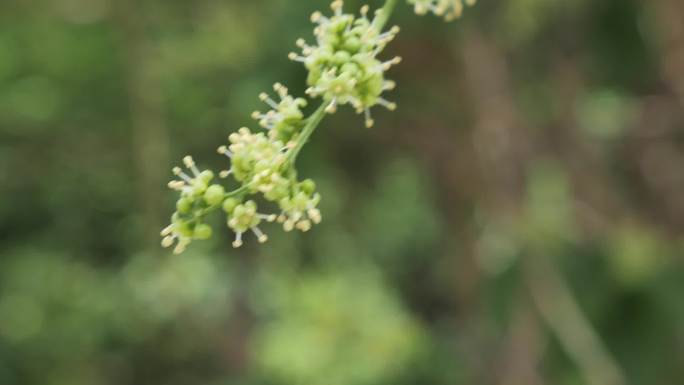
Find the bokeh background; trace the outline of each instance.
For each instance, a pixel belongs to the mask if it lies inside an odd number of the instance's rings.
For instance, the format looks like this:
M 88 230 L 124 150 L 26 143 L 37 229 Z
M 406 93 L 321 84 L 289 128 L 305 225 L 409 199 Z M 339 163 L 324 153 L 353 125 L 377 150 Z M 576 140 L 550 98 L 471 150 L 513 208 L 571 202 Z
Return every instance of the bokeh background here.
M 249 113 L 260 106 L 257 95 L 278 80 L 300 94 L 304 88 L 305 69 L 285 58 L 297 37 L 311 38 L 310 12 L 328 7 L 328 0 L 2 0 L 0 7 L 0 384 L 15 385 L 450 385 L 455 384 L 566 385 L 676 385 L 684 382 L 684 3 L 679 0 L 483 0 L 455 24 L 415 15 L 401 2 L 393 19 L 403 30 L 386 54 L 403 56 L 404 62 L 390 72 L 400 85 L 392 95 L 401 107 L 395 112 L 375 111 L 377 126 L 369 131 L 348 108 L 325 120 L 301 155 L 300 174 L 315 178 L 323 195 L 324 222 L 307 234 L 285 234 L 275 226 L 267 228 L 272 240 L 233 251 L 228 230 L 176 257 L 159 247 L 159 232 L 173 209 L 174 194 L 165 188 L 172 167 L 188 152 L 203 166 L 221 169 L 223 160 L 213 151 L 235 128 L 251 123 Z

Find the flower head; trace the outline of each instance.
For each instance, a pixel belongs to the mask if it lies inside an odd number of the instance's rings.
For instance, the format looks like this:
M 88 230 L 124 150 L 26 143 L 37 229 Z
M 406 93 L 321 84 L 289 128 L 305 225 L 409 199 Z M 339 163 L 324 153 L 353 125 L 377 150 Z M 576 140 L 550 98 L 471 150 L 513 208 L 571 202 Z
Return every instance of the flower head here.
M 238 199 L 229 198 L 224 201 L 223 208 L 228 215 L 227 226 L 235 232 L 235 238 L 233 242 L 233 247 L 239 247 L 243 245 L 242 237 L 244 233 L 251 230 L 261 243 L 268 241 L 268 236 L 262 232 L 258 225 L 264 220 L 271 222 L 276 219 L 276 215 L 271 215 L 261 214 L 257 212 L 257 204 L 252 200 L 242 203 Z
M 359 113 L 364 113 L 367 127 L 374 125 L 369 111 L 373 106 L 380 105 L 392 110 L 397 106 L 381 97 L 385 91 L 394 89 L 394 82 L 385 79 L 385 73 L 391 66 L 400 62 L 399 56 L 384 62 L 377 57 L 399 31 L 397 26 L 386 32 L 379 31 L 373 20 L 368 18 L 368 6 L 362 7 L 360 17 L 343 13 L 343 0 L 335 0 L 331 6 L 334 14 L 328 18 L 318 11 L 314 13 L 310 19 L 318 25 L 314 30 L 316 45 L 309 45 L 301 38 L 297 42 L 303 54 L 291 53 L 290 59 L 304 63 L 309 73 L 307 94 L 313 97 L 320 97 L 328 103 L 327 112 L 332 113 L 336 111 L 337 106 L 349 104 Z
M 202 223 L 203 218 L 206 211 L 221 204 L 225 195 L 225 189 L 220 185 L 210 183 L 214 177 L 213 173 L 208 170 L 200 171 L 191 156 L 187 156 L 182 160 L 190 174 L 185 172 L 179 167 L 175 167 L 172 172 L 179 178 L 168 183 L 169 187 L 180 192 L 180 196 L 176 203 L 176 211 L 172 216 L 170 225 L 161 231 L 163 247 L 169 247 L 176 243 L 174 253 L 181 253 L 194 239 L 208 239 L 213 232 L 209 225 Z
M 303 126 L 304 115 L 301 109 L 307 105 L 306 99 L 300 98 L 295 98 L 289 95 L 288 89 L 279 83 L 275 83 L 274 88 L 279 97 L 279 101 L 275 101 L 266 93 L 259 94 L 259 98 L 272 109 L 265 113 L 256 110 L 251 116 L 259 122 L 260 126 L 268 130 L 271 139 L 287 143 L 294 139 Z
M 270 193 L 280 187 L 285 178 L 281 175 L 287 159 L 285 153 L 288 148 L 279 140 L 274 140 L 261 133 L 252 133 L 248 128 L 244 127 L 229 136 L 230 145 L 218 147 L 218 152 L 230 158 L 231 168 L 220 175 L 225 177 L 232 174 L 236 180 L 248 186 L 252 192 Z
M 312 180 L 308 179 L 295 185 L 291 195 L 280 200 L 279 204 L 282 211 L 278 218 L 278 222 L 282 223 L 285 231 L 290 231 L 296 228 L 304 232 L 308 231 L 313 225 L 320 223 L 322 219 L 320 211 L 317 207 L 320 201 L 320 194 L 315 191 L 315 184 Z

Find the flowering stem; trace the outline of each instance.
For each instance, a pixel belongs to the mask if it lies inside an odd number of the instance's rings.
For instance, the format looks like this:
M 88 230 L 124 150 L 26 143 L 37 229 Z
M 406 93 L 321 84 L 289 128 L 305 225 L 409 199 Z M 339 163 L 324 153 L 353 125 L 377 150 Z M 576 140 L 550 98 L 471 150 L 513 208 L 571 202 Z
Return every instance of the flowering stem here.
M 248 192 L 251 186 L 248 184 L 246 184 L 235 190 L 225 194 L 224 198 L 233 198 L 241 195 Z
M 308 140 L 313 132 L 320 123 L 326 114 L 325 110 L 329 103 L 325 101 L 307 120 L 307 124 L 306 124 L 298 138 L 294 147 L 290 150 L 288 154 L 286 164 L 294 164 L 295 161 L 299 153 L 304 145 Z
M 299 153 L 304 145 L 308 140 L 313 132 L 323 119 L 326 113 L 326 108 L 329 104 L 328 102 L 324 102 L 308 119 L 306 125 L 297 141 L 295 147 L 291 149 L 288 155 L 286 163 L 293 165 Z M 385 3 L 378 13 L 374 22 L 377 30 L 382 31 L 394 9 L 398 0 L 386 0 Z
M 306 124 L 298 138 L 294 147 L 288 152 L 286 160 L 284 164 L 288 166 L 293 166 L 299 153 L 317 127 L 326 115 L 326 109 L 330 103 L 324 101 L 318 108 L 307 120 Z M 384 5 L 379 11 L 374 21 L 374 26 L 378 31 L 382 31 L 394 9 L 398 0 L 386 0 Z M 225 198 L 237 197 L 249 192 L 250 185 L 245 185 L 236 190 L 226 193 Z
M 307 122 L 300 135 L 294 147 L 288 152 L 286 160 L 284 164 L 287 165 L 293 165 L 299 153 L 312 134 L 323 119 L 326 113 L 325 110 L 329 103 L 324 102 L 307 120 Z M 224 198 L 232 198 L 240 196 L 248 192 L 251 187 L 248 183 L 235 190 L 225 194 Z
M 303 129 L 294 147 L 288 152 L 286 160 L 283 164 L 287 165 L 293 165 L 300 151 L 318 125 L 319 125 L 326 113 L 325 110 L 329 103 L 324 102 L 307 120 L 307 123 Z M 246 193 L 250 190 L 251 186 L 246 184 L 237 189 L 225 194 L 223 198 L 231 198 L 238 197 Z
M 375 23 L 376 28 L 380 31 L 383 29 L 394 9 L 397 3 L 397 0 L 386 0 L 378 15 L 376 16 Z
M 382 32 L 399 0 L 387 0 L 371 20 L 368 16 L 369 6 L 362 6 L 359 17 L 343 12 L 343 0 L 334 0 L 331 5 L 334 14 L 329 18 L 318 12 L 313 13 L 310 20 L 318 25 L 314 30 L 318 45 L 310 46 L 301 38 L 296 43 L 302 50 L 302 55 L 292 52 L 288 56 L 292 61 L 317 63 L 315 68 L 309 68 L 308 95 L 321 98 L 325 101 L 305 119 L 302 109 L 306 104 L 306 98 L 294 98 L 282 84 L 276 83 L 273 88 L 281 100 L 275 101 L 264 91 L 258 98 L 272 108 L 267 113 L 253 112 L 252 117 L 264 128 L 271 130 L 269 134 L 253 133 L 245 126 L 229 136 L 230 146 L 219 146 L 217 152 L 231 159 L 231 168 L 220 172 L 219 177 L 225 178 L 232 174 L 243 185 L 228 193 L 221 184 L 211 183 L 215 175 L 209 170 L 200 171 L 191 156 L 184 157 L 185 172 L 180 166 L 172 169 L 178 179 L 169 182 L 169 187 L 180 192 L 171 224 L 161 231 L 162 246 L 169 247 L 175 244 L 174 253 L 181 253 L 193 240 L 209 238 L 213 229 L 203 221 L 206 215 L 221 208 L 228 216 L 227 226 L 235 232 L 234 248 L 242 245 L 242 234 L 251 230 L 262 243 L 268 238 L 257 226 L 262 222 L 279 220 L 286 232 L 297 229 L 305 232 L 322 220 L 317 206 L 321 199 L 312 180 L 299 181 L 295 167 L 297 157 L 327 113 L 334 113 L 338 105 L 350 104 L 360 113 L 364 113 L 367 128 L 373 125 L 370 109 L 378 104 L 393 111 L 395 104 L 380 97 L 383 92 L 394 88 L 395 82 L 385 79 L 385 71 L 400 61 L 399 56 L 384 62 L 376 57 L 399 32 L 398 26 Z M 267 201 L 276 202 L 281 210 L 281 215 L 258 213 L 255 200 L 246 200 L 246 196 L 262 194 Z M 335 54 L 333 60 L 329 57 L 330 50 Z M 436 0 L 419 0 L 431 2 Z

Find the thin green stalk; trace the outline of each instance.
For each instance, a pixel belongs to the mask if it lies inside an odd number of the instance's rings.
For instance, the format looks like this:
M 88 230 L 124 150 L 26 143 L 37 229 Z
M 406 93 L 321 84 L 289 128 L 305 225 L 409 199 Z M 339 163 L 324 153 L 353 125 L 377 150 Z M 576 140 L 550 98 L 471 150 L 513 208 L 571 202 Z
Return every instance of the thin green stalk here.
M 326 113 L 325 111 L 328 104 L 327 102 L 323 102 L 313 114 L 307 119 L 307 123 L 303 129 L 301 133 L 297 139 L 296 145 L 289 151 L 287 158 L 286 163 L 294 164 L 299 153 L 304 145 L 309 139 L 313 132 L 317 127 L 323 119 Z
M 249 191 L 251 185 L 247 184 L 246 184 L 237 189 L 226 194 L 225 193 L 225 198 L 233 198 L 238 196 Z
M 375 22 L 376 28 L 377 26 L 378 31 L 382 31 L 390 17 L 396 5 L 398 0 L 386 0 L 385 3 L 379 13 L 376 17 Z

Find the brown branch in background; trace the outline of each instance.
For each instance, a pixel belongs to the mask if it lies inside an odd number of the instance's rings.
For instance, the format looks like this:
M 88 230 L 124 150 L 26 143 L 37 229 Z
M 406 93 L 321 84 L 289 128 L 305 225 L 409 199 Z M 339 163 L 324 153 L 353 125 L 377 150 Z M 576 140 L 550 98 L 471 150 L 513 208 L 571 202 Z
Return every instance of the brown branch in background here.
M 519 296 L 516 300 L 516 309 L 513 315 L 507 340 L 503 344 L 500 374 L 498 385 L 541 385 L 545 383 L 538 372 L 536 364 L 541 358 L 545 338 L 541 332 L 532 307 L 528 302 L 528 297 Z
M 662 55 L 660 59 L 662 76 L 674 96 L 675 102 L 668 100 L 668 97 L 651 97 L 643 109 L 641 127 L 644 132 L 654 131 L 665 134 L 655 140 L 635 146 L 638 158 L 635 165 L 649 190 L 652 204 L 656 208 L 654 217 L 657 221 L 656 225 L 667 231 L 675 238 L 680 235 L 684 226 L 684 195 L 680 193 L 684 187 L 684 175 L 679 167 L 671 166 L 684 164 L 684 148 L 679 141 L 673 140 L 674 134 L 680 132 L 684 123 L 684 3 L 680 0 L 659 0 L 646 2 L 645 6 L 654 7 L 656 18 L 652 25 L 657 29 L 654 34 L 661 39 L 660 44 Z
M 664 56 L 662 62 L 663 74 L 676 93 L 682 107 L 684 107 L 684 3 L 680 0 L 660 0 L 653 2 L 658 16 L 658 21 L 657 25 L 660 26 L 659 34 L 663 40 L 662 45 Z
M 555 153 L 558 161 L 562 162 L 573 187 L 575 220 L 577 220 L 583 236 L 589 239 L 603 235 L 612 230 L 631 214 L 627 206 L 615 192 L 614 187 L 617 182 L 602 160 L 601 152 L 605 150 L 603 144 L 588 141 L 583 137 L 576 116 L 576 105 L 586 90 L 585 81 L 575 61 L 564 52 L 557 52 L 549 77 L 553 83 L 555 100 L 563 100 L 549 130 L 554 134 L 546 135 L 548 148 Z
M 638 118 L 627 127 L 623 127 L 623 135 L 607 145 L 604 141 L 590 139 L 577 120 L 576 105 L 587 92 L 588 87 L 575 59 L 565 53 L 557 53 L 550 77 L 554 84 L 555 99 L 567 101 L 560 106 L 550 135 L 546 135 L 546 148 L 553 152 L 563 164 L 573 187 L 575 213 L 583 235 L 588 238 L 598 238 L 606 235 L 624 223 L 636 220 L 645 225 L 659 229 L 666 233 L 679 234 L 683 223 L 684 201 L 676 192 L 684 189 L 684 178 L 677 176 L 677 168 L 666 167 L 670 164 L 682 164 L 683 155 L 672 142 L 672 135 L 677 128 L 676 117 L 678 109 L 674 98 L 663 95 L 642 97 L 638 99 Z M 638 191 L 641 184 L 644 191 L 649 193 L 652 198 L 647 200 L 643 196 L 636 202 L 636 196 L 620 192 L 620 176 L 614 172 L 614 166 L 604 160 L 607 147 L 622 163 L 622 167 L 634 170 L 636 182 L 633 189 Z
M 167 172 L 164 171 L 169 163 L 169 138 L 164 119 L 162 92 L 154 47 L 145 33 L 145 26 L 140 8 L 141 3 L 131 0 L 123 0 L 115 3 L 115 21 L 121 34 L 121 46 L 125 56 L 124 61 L 130 110 L 131 130 L 134 164 L 137 169 L 138 204 L 141 215 L 140 232 L 144 234 L 143 241 L 146 250 L 158 250 L 158 231 L 162 226 L 163 200 L 159 198 L 163 195 Z
M 511 90 L 510 75 L 503 52 L 478 31 L 469 30 L 462 48 L 462 54 L 465 65 L 465 75 L 473 96 L 477 116 L 474 135 L 474 145 L 478 150 L 482 173 L 489 176 L 486 188 L 489 192 L 483 203 L 489 215 L 505 224 L 516 223 L 522 215 L 525 182 L 524 171 L 532 160 L 530 148 L 539 147 L 538 140 L 530 135 L 515 105 Z M 625 383 L 621 369 L 602 344 L 598 336 L 581 311 L 563 277 L 547 259 L 524 255 L 521 259 L 525 272 L 523 279 L 533 300 L 534 308 L 557 338 L 581 371 L 582 376 L 589 385 L 621 385 Z M 529 332 L 516 340 L 527 347 L 518 351 L 524 356 L 511 356 L 510 367 L 518 367 L 502 374 L 499 383 L 528 383 L 538 377 L 530 374 L 529 368 L 535 368 L 538 363 L 538 354 L 534 354 L 535 333 Z M 505 378 L 510 375 L 519 375 L 519 378 Z
M 382 148 L 400 147 L 402 152 L 413 152 L 435 183 L 434 192 L 444 219 L 444 233 L 449 234 L 436 260 L 440 271 L 448 272 L 450 278 L 447 291 L 450 295 L 445 299 L 440 298 L 439 316 L 452 320 L 451 326 L 461 337 L 453 348 L 466 361 L 454 366 L 455 373 L 459 366 L 465 366 L 472 382 L 480 384 L 490 383 L 492 355 L 496 350 L 496 336 L 492 335 L 482 302 L 483 284 L 483 275 L 478 265 L 475 249 L 477 234 L 470 215 L 465 215 L 480 192 L 480 174 L 472 171 L 473 147 L 468 138 L 468 131 L 455 126 L 448 114 L 428 113 L 432 108 L 436 112 L 443 108 L 459 110 L 461 101 L 466 99 L 466 94 L 462 92 L 460 71 L 454 68 L 456 63 L 449 59 L 450 55 L 449 47 L 426 40 L 405 38 L 399 43 L 403 63 L 399 70 L 412 77 L 415 83 L 435 84 L 434 77 L 439 76 L 439 91 L 451 95 L 446 104 L 438 108 L 425 101 L 424 96 L 418 96 L 413 102 L 415 110 L 421 112 L 419 120 L 401 120 L 376 127 L 382 134 Z M 436 60 L 425 61 L 425 50 L 432 52 Z M 401 103 L 408 105 L 407 100 Z
M 527 155 L 524 141 L 529 139 L 512 101 L 509 76 L 505 58 L 502 52 L 483 36 L 479 31 L 469 29 L 461 45 L 453 49 L 454 55 L 463 62 L 465 78 L 475 113 L 475 121 L 472 136 L 476 165 L 484 180 L 483 195 L 478 201 L 490 218 L 505 223 L 511 223 L 521 216 L 524 182 L 524 171 Z M 497 376 L 491 381 L 500 384 L 542 384 L 543 380 L 537 370 L 539 355 L 537 349 L 539 332 L 536 323 L 523 327 L 514 320 L 507 338 L 501 344 L 500 350 L 507 352 L 500 359 L 505 362 L 497 363 L 507 369 L 491 371 Z M 527 318 L 533 311 L 526 301 L 521 301 L 518 317 Z
M 485 180 L 486 199 L 481 201 L 488 205 L 487 210 L 501 214 L 516 216 L 520 208 L 519 202 L 523 195 L 526 152 L 533 138 L 527 134 L 514 105 L 506 60 L 502 53 L 481 35 L 479 31 L 469 30 L 461 48 L 465 75 L 476 117 L 472 137 L 480 172 Z

